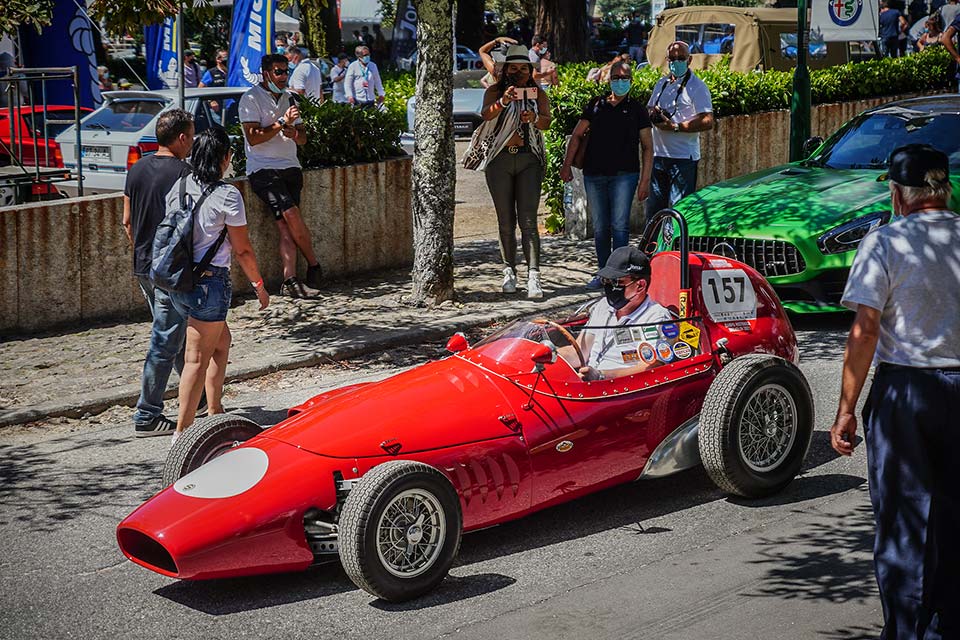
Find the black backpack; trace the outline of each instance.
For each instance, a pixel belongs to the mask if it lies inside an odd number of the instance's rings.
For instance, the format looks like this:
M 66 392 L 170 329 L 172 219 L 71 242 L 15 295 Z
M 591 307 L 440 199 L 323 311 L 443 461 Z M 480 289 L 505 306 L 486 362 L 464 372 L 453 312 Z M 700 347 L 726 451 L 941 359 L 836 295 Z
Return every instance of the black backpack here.
M 195 263 L 193 253 L 193 231 L 195 215 L 206 199 L 222 182 L 216 182 L 207 186 L 195 204 L 191 204 L 192 198 L 186 191 L 186 183 L 190 176 L 185 176 L 180 179 L 179 197 L 176 206 L 167 210 L 163 220 L 158 226 L 153 242 L 150 278 L 154 285 L 167 291 L 187 292 L 193 290 L 199 282 L 201 275 L 210 263 L 225 239 L 227 229 L 226 224 L 215 243 L 209 247 L 199 262 Z

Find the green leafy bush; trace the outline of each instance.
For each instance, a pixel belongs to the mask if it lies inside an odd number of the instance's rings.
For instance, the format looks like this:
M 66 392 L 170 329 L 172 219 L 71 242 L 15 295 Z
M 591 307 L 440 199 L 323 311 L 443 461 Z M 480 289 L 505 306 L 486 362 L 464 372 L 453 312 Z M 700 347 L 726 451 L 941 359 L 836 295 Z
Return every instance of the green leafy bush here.
M 298 156 L 304 169 L 309 169 L 379 161 L 405 155 L 399 145 L 399 139 L 404 127 L 404 120 L 389 110 L 361 109 L 328 101 L 322 104 L 310 99 L 305 99 L 299 104 L 307 135 L 307 142 L 299 148 Z M 235 173 L 242 176 L 245 172 L 245 156 L 242 134 L 238 125 L 229 132 L 235 136 L 233 166 Z
M 385 71 L 381 75 L 386 95 L 385 100 L 385 105 L 388 111 L 401 118 L 406 129 L 406 101 L 415 94 L 416 82 L 415 73 L 408 71 L 397 71 Z
M 811 95 L 813 104 L 854 100 L 881 96 L 942 90 L 949 87 L 948 69 L 951 58 L 943 47 L 935 47 L 918 54 L 896 59 L 886 58 L 846 64 L 811 71 Z M 575 63 L 558 67 L 559 85 L 549 91 L 553 121 L 545 136 L 547 155 L 544 186 L 549 214 L 546 222 L 548 230 L 559 233 L 563 228 L 563 183 L 558 174 L 562 164 L 566 138 L 572 131 L 585 105 L 592 97 L 605 94 L 609 87 L 586 81 L 587 71 L 600 63 Z M 729 59 L 723 59 L 712 67 L 696 72 L 710 89 L 714 111 L 717 116 L 727 116 L 790 108 L 792 94 L 793 72 L 774 71 L 746 73 L 729 70 Z M 646 67 L 635 73 L 631 96 L 647 102 L 661 73 L 660 69 Z

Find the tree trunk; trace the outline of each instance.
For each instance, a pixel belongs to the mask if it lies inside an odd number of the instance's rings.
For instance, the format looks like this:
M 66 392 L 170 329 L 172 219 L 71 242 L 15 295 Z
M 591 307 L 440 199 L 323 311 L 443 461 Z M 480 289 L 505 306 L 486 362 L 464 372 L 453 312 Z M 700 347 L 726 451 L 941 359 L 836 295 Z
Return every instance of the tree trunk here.
M 548 44 L 555 52 L 554 61 L 559 63 L 578 62 L 589 60 L 589 39 L 586 10 L 583 2 L 564 0 L 540 0 L 538 5 L 536 27 L 536 32 L 546 37 Z
M 469 47 L 475 51 L 484 43 L 483 38 L 484 12 L 485 4 L 484 0 L 457 0 L 456 27 L 456 34 L 457 44 Z
M 453 0 L 414 0 L 417 16 L 417 31 L 418 63 L 416 69 L 416 111 L 414 127 L 415 149 L 413 168 L 413 231 L 414 253 L 412 304 L 432 306 L 453 298 L 453 228 L 456 176 L 452 108 Z
M 340 50 L 340 31 L 336 11 L 335 0 L 300 0 L 301 28 L 304 38 L 304 42 L 313 56 L 335 56 Z

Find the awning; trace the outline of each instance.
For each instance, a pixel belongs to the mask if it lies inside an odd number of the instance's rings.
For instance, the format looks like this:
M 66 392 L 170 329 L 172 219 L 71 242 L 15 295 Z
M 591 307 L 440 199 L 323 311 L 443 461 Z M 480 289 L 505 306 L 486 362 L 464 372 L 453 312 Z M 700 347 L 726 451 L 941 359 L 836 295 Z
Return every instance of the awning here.
M 381 6 L 379 0 L 342 0 L 340 10 L 340 16 L 341 22 L 378 24 L 383 20 L 379 13 Z

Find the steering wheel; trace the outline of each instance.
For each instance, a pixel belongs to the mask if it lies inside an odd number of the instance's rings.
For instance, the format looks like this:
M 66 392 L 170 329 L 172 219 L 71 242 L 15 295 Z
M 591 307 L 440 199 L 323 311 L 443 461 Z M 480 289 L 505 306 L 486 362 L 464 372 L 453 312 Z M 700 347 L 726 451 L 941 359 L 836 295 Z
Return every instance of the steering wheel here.
M 571 344 L 573 346 L 580 363 L 581 368 L 586 366 L 586 361 L 584 357 L 580 346 L 578 342 L 571 332 L 565 327 L 553 321 L 543 318 L 538 318 L 530 321 L 535 324 L 542 324 L 547 325 L 559 331 Z

